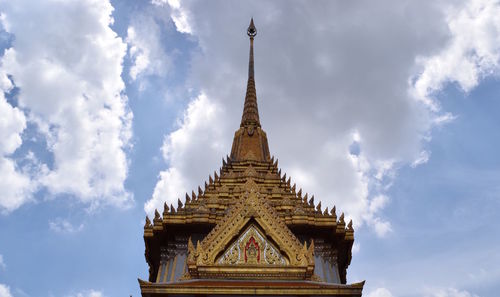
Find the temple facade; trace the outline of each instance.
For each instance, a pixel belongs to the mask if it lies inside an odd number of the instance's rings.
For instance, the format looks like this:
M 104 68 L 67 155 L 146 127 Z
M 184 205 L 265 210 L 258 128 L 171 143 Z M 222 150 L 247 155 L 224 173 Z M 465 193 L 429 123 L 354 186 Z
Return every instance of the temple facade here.
M 351 251 L 354 239 L 353 222 L 345 223 L 343 213 L 337 216 L 335 207 L 323 210 L 320 202 L 316 203 L 314 197 L 305 193 L 278 167 L 278 160 L 270 155 L 267 137 L 260 124 L 254 76 L 253 44 L 257 31 L 252 20 L 247 31 L 250 41 L 248 81 L 240 127 L 235 133 L 230 155 L 222 161 L 222 167 L 211 175 L 204 185 L 185 197 L 184 203 L 179 198 L 177 207 L 165 203 L 162 215 L 157 209 L 152 223 L 147 216 L 144 228 L 145 255 L 149 268 L 149 280 L 139 280 L 142 297 L 177 296 L 246 296 L 251 295 L 276 296 L 361 296 L 364 283 L 346 284 L 346 273 L 351 260 Z

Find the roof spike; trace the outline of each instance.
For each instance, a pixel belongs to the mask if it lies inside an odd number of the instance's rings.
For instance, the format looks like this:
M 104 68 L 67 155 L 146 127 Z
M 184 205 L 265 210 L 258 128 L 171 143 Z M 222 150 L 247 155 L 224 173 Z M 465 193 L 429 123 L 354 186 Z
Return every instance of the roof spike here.
M 227 165 L 227 164 L 224 158 L 222 158 L 223 167 L 226 167 Z
M 204 191 L 205 192 L 206 192 L 208 188 L 208 185 L 206 181 L 205 180 Z
M 309 201 L 309 205 L 314 207 L 314 194 Z
M 286 180 L 286 173 L 285 173 L 282 178 L 282 181 L 285 182 Z
M 291 184 L 291 177 L 289 177 L 287 181 L 287 184 L 289 188 Z M 294 184 L 295 186 L 295 183 Z
M 279 169 L 278 174 L 278 176 L 282 177 L 281 176 L 281 169 Z
M 249 125 L 260 127 L 260 122 L 259 118 L 257 100 L 255 84 L 254 73 L 254 59 L 253 46 L 254 38 L 257 34 L 257 30 L 253 22 L 253 17 L 247 30 L 247 33 L 250 38 L 250 51 L 249 55 L 248 78 L 247 87 L 242 118 L 240 127 L 243 127 Z
M 323 215 L 327 216 L 329 214 L 329 210 L 327 206 L 323 214 Z
M 179 197 L 178 200 L 178 204 L 177 211 L 181 210 L 183 206 L 183 204 L 181 200 L 180 199 Z
M 321 210 L 321 200 L 316 207 L 316 209 L 319 213 L 323 212 Z
M 214 179 L 216 182 L 219 178 L 219 177 L 216 171 L 214 171 Z
M 161 217 L 157 209 L 155 209 L 155 214 L 154 221 L 160 220 L 161 218 Z
M 209 175 L 209 185 L 212 185 L 214 182 L 213 177 L 212 179 L 211 175 Z
M 352 219 L 351 219 L 348 224 L 347 227 L 348 230 L 350 231 L 354 231 L 352 224 L 353 224 Z
M 306 193 L 303 199 L 303 202 L 306 203 L 308 202 L 308 193 Z
M 164 217 L 169 211 L 169 208 L 166 202 L 164 202 L 164 209 L 163 213 Z
M 191 199 L 190 198 L 188 194 L 186 192 L 185 197 L 185 202 L 187 205 L 188 201 L 189 203 Z
M 345 224 L 344 217 L 344 213 L 342 213 L 339 218 L 339 223 L 341 224 Z
M 150 228 L 152 225 L 150 220 L 148 216 L 146 215 L 144 228 Z
M 278 160 L 277 158 L 274 164 L 274 165 L 277 169 L 278 165 Z
M 192 201 L 195 201 L 196 199 L 197 198 L 195 193 L 193 189 L 192 193 L 191 197 L 192 195 Z
M 297 195 L 301 200 L 302 198 L 302 190 L 301 187 L 297 193 Z M 292 192 L 295 192 L 296 189 L 296 185 L 295 182 L 292 188 Z
M 200 186 L 198 186 L 198 198 L 200 198 L 202 196 L 203 192 Z
M 313 257 L 314 255 L 314 249 L 315 249 L 314 245 L 314 241 L 315 240 L 311 239 L 311 242 L 308 249 L 308 253 L 310 257 Z
M 336 217 L 336 206 L 334 205 L 331 211 L 331 215 Z
M 219 168 L 219 180 L 221 176 L 222 178 L 223 172 L 222 168 Z
M 171 204 L 170 209 L 171 213 L 175 213 L 175 209 L 173 205 L 174 204 Z
M 270 162 L 272 165 L 274 162 L 274 156 L 272 156 Z

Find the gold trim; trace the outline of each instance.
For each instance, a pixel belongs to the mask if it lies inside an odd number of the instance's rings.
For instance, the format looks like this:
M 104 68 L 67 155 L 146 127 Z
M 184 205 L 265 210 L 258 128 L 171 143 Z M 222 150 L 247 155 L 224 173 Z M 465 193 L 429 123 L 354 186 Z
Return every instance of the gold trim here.
M 170 278 L 170 282 L 173 282 L 175 277 L 175 271 L 177 259 L 178 255 L 177 254 L 174 258 L 172 266 L 172 273 Z
M 170 263 L 170 259 L 169 261 L 167 261 L 165 269 L 165 274 L 164 274 L 162 282 L 164 283 L 167 282 L 168 272 L 169 267 Z

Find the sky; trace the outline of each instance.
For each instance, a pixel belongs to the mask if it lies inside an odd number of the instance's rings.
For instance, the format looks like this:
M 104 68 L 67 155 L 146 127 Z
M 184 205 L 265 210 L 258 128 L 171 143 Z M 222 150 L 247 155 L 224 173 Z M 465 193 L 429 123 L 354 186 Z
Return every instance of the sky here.
M 255 74 L 261 124 L 268 136 L 271 154 L 278 158 L 281 170 L 324 207 L 335 207 L 355 223 L 353 258 L 347 274 L 348 283 L 366 280 L 363 297 L 496 297 L 500 288 L 500 159 L 497 148 L 500 144 L 500 2 L 491 0 L 379 1 L 192 1 L 162 0 L 142 1 L 78 0 L 12 1 L 0 0 L 0 243 L 0 297 L 92 297 L 141 296 L 137 278 L 148 279 L 142 234 L 145 217 L 205 182 L 230 151 L 233 134 L 239 126 L 246 86 L 249 43 L 246 29 L 252 16 L 258 31 L 255 41 Z

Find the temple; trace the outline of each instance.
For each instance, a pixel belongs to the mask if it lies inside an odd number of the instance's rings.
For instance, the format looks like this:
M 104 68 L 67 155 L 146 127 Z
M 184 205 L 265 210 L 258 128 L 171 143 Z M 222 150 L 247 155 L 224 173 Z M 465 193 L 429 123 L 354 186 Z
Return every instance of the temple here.
M 185 197 L 184 203 L 179 198 L 177 207 L 165 203 L 162 214 L 156 210 L 153 222 L 147 216 L 144 228 L 145 255 L 149 268 L 149 281 L 139 280 L 142 297 L 177 296 L 246 296 L 250 295 L 279 296 L 361 296 L 364 282 L 346 284 L 346 273 L 351 260 L 351 250 L 354 239 L 354 232 L 351 221 L 346 225 L 343 214 L 337 217 L 336 209 L 322 209 L 321 202 L 316 203 L 314 197 L 305 193 L 278 167 L 278 160 L 270 156 L 267 138 L 259 119 L 254 73 L 253 44 L 257 31 L 252 20 L 247 31 L 250 41 L 248 80 L 241 125 L 235 133 L 230 156 L 223 159 L 221 168 L 210 176 L 203 186 Z

